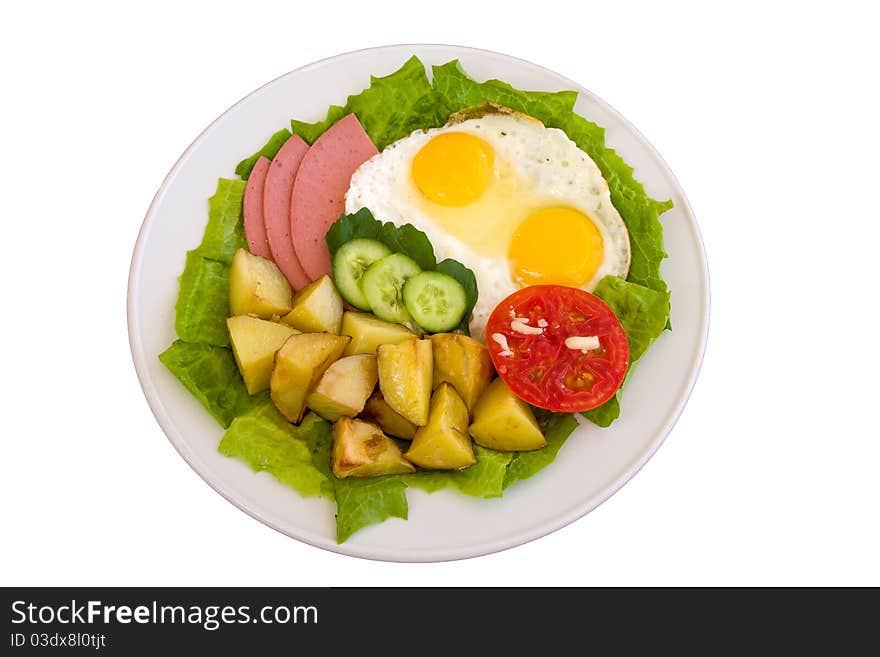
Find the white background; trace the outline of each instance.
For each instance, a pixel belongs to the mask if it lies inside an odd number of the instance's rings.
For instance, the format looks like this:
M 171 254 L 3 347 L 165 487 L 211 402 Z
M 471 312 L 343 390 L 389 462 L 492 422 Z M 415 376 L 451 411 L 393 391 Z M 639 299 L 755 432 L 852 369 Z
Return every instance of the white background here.
M 861 3 L 736 3 L 724 10 L 707 3 L 554 2 L 522 7 L 517 2 L 287 2 L 148 3 L 136 10 L 117 3 L 14 3 L 0 22 L 3 225 L 6 244 L 2 256 L 2 455 L 0 459 L 0 585 L 427 585 L 880 584 L 880 431 L 877 426 L 880 318 L 880 186 L 877 18 Z M 128 263 L 143 215 L 170 166 L 207 124 L 248 92 L 289 70 L 339 52 L 400 42 L 447 42 L 496 50 L 536 62 L 582 83 L 623 113 L 662 153 L 688 194 L 703 231 L 712 277 L 712 324 L 703 370 L 689 404 L 664 446 L 634 480 L 593 513 L 557 533 L 508 552 L 462 562 L 413 565 L 366 562 L 304 546 L 258 523 L 215 494 L 177 455 L 152 417 L 136 379 L 128 350 L 125 305 Z

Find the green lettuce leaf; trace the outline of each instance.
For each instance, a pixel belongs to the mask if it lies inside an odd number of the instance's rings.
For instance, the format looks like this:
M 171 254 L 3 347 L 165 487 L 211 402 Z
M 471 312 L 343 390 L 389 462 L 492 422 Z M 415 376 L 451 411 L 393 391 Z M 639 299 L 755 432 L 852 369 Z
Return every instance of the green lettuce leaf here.
M 271 160 L 291 136 L 291 132 L 287 129 L 282 129 L 272 135 L 264 146 L 257 152 L 251 156 L 239 162 L 235 169 L 235 173 L 240 176 L 243 180 L 247 180 L 256 163 L 260 157 L 266 157 Z
M 313 466 L 326 476 L 332 489 L 335 485 L 336 480 L 331 471 L 332 427 L 329 423 L 310 411 L 302 421 L 298 429 L 300 435 L 306 442 L 309 448 Z
M 236 249 L 247 247 L 243 224 L 243 199 L 246 183 L 240 180 L 231 180 L 220 178 L 218 182 L 216 192 L 209 200 L 209 218 L 199 250 L 202 256 L 230 265 Z
M 627 280 L 660 292 L 667 292 L 667 287 L 660 270 L 661 262 L 667 255 L 663 246 L 663 229 L 658 216 L 674 206 L 670 200 L 660 202 L 650 198 L 645 191 L 643 185 L 634 178 L 632 169 L 615 151 L 604 146 L 604 137 L 601 143 L 597 141 L 590 122 L 574 113 L 566 125 L 562 126 L 571 139 L 595 161 L 609 186 L 612 202 L 626 224 L 630 238 L 632 258 Z
M 397 517 L 406 518 L 408 509 L 405 493 L 406 483 L 401 477 L 395 476 L 380 477 L 369 479 L 338 479 L 333 476 L 330 469 L 332 438 L 331 424 L 310 412 L 305 418 L 298 429 L 299 434 L 305 439 L 310 453 L 312 466 L 326 477 L 330 488 L 334 491 L 337 504 L 337 540 L 340 544 L 363 527 L 382 522 L 389 517 Z
M 570 116 L 577 98 L 577 93 L 572 91 L 550 92 L 534 92 L 517 90 L 507 83 L 497 80 L 491 80 L 481 83 L 476 82 L 465 73 L 458 60 L 453 60 L 445 64 L 433 67 L 433 85 L 440 111 L 440 117 L 443 122 L 454 112 L 486 102 L 493 102 L 527 114 L 538 119 L 550 127 L 561 127 L 562 123 Z
M 247 392 L 230 349 L 206 344 L 185 342 L 177 339 L 166 351 L 159 355 L 159 359 L 182 383 L 223 427 L 228 427 L 235 417 L 251 408 L 253 401 Z
M 669 292 L 659 291 L 627 281 L 615 276 L 605 276 L 594 290 L 594 294 L 605 301 L 614 311 L 627 335 L 630 352 L 630 363 L 628 372 L 621 388 L 608 402 L 583 414 L 587 419 L 601 427 L 608 427 L 620 415 L 620 397 L 624 386 L 632 372 L 634 366 L 651 344 L 666 328 L 669 315 Z
M 330 467 L 332 433 L 331 424 L 312 413 L 307 414 L 299 426 L 289 424 L 275 409 L 270 400 L 255 405 L 250 412 L 235 419 L 220 444 L 219 451 L 224 455 L 240 459 L 257 471 L 266 471 L 304 496 L 324 496 L 337 501 L 337 541 L 342 543 L 359 530 L 369 525 L 379 523 L 390 517 L 407 518 L 406 481 L 397 475 L 365 479 L 338 479 L 333 476 Z
M 349 113 L 344 106 L 332 105 L 328 110 L 326 118 L 324 120 L 313 123 L 302 122 L 295 119 L 291 120 L 291 129 L 293 133 L 298 135 L 310 145 L 330 127 Z
M 200 248 L 187 253 L 185 268 L 179 279 L 179 293 L 175 308 L 175 330 L 180 339 L 188 342 L 203 343 L 222 347 L 228 345 L 228 331 L 226 325 L 226 318 L 228 314 L 228 294 L 229 266 L 221 262 L 203 257 Z
M 669 294 L 612 276 L 605 276 L 593 292 L 611 307 L 627 334 L 630 352 L 630 365 L 638 360 L 645 352 L 650 345 L 663 331 L 669 312 Z
M 413 55 L 398 71 L 383 77 L 371 77 L 371 86 L 358 95 L 349 97 L 346 109 L 355 113 L 379 151 L 389 144 L 410 134 L 413 130 L 440 125 L 433 89 L 420 60 Z
M 316 123 L 305 123 L 294 119 L 291 123 L 292 130 L 310 144 L 338 120 L 352 112 L 356 115 L 378 150 L 418 129 L 437 126 L 441 123 L 432 85 L 428 80 L 423 64 L 415 57 L 411 57 L 400 69 L 389 75 L 381 77 L 371 76 L 370 86 L 358 94 L 349 96 L 344 107 L 331 106 L 325 119 Z
M 200 247 L 187 253 L 184 271 L 179 279 L 180 291 L 176 305 L 175 329 L 179 338 L 188 342 L 197 342 L 219 346 L 227 346 L 228 340 L 225 319 L 228 313 L 228 291 L 229 265 L 236 250 L 246 245 L 243 227 L 242 206 L 245 183 L 241 181 L 219 179 L 215 194 L 209 199 L 209 218 Z
M 254 402 L 247 393 L 231 352 L 226 346 L 228 342 L 225 320 L 228 313 L 229 264 L 236 249 L 245 246 L 242 215 L 242 205 L 245 182 L 219 179 L 216 192 L 209 200 L 209 218 L 200 247 L 187 253 L 184 271 L 179 279 L 180 290 L 175 309 L 175 328 L 179 339 L 158 357 L 223 427 L 227 427 L 237 415 L 251 408 Z
M 266 400 L 248 412 L 234 419 L 221 440 L 218 451 L 225 456 L 236 458 L 246 463 L 256 472 L 267 471 L 281 482 L 290 486 L 303 496 L 332 496 L 333 490 L 326 475 L 314 466 L 308 442 L 303 437 L 297 427 L 290 424 L 278 413 L 271 401 Z
M 405 492 L 407 485 L 399 476 L 387 476 L 364 479 L 349 478 L 336 481 L 337 520 L 337 542 L 342 543 L 359 530 L 369 525 L 383 522 L 390 517 L 407 519 L 408 507 Z
M 507 469 L 503 482 L 503 490 L 519 481 L 531 477 L 554 461 L 560 449 L 577 426 L 577 421 L 571 414 L 553 413 L 539 410 L 535 413 L 547 441 L 547 446 L 539 450 L 515 453 Z
M 581 414 L 587 419 L 602 428 L 606 428 L 612 424 L 620 415 L 620 400 L 621 390 L 619 389 L 612 398 L 603 404 Z
M 420 471 L 414 474 L 402 476 L 409 485 L 432 493 L 443 488 L 452 487 L 467 495 L 483 498 L 492 498 L 502 496 L 506 472 L 513 457 L 512 453 L 499 452 L 474 445 L 474 450 L 477 461 L 474 465 L 460 471 Z

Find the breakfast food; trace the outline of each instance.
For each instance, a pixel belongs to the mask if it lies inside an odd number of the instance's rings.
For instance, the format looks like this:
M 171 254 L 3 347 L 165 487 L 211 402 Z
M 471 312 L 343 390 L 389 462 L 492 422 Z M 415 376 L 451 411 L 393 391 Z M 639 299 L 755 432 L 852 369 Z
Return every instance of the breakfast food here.
M 302 161 L 302 169 L 295 182 L 290 199 L 290 214 L 291 238 L 303 267 L 310 280 L 332 273 L 329 255 L 324 239 L 327 230 L 343 211 L 345 197 L 352 174 L 360 165 L 378 152 L 375 146 L 354 114 L 349 114 L 330 127 L 309 149 Z
M 294 289 L 300 289 L 312 280 L 305 272 L 291 237 L 291 197 L 295 180 L 309 147 L 299 136 L 292 136 L 281 148 L 273 159 L 266 175 L 263 194 L 263 210 L 266 233 L 272 257 Z
M 550 463 L 576 426 L 573 412 L 606 427 L 620 414 L 620 391 L 633 365 L 669 323 L 669 294 L 658 267 L 664 255 L 659 214 L 670 206 L 650 199 L 624 162 L 604 145 L 602 129 L 574 113 L 572 92 L 522 92 L 496 80 L 478 84 L 455 62 L 432 68 L 433 82 L 415 57 L 314 124 L 294 121 L 235 169 L 246 181 L 221 180 L 209 206 L 209 220 L 201 246 L 187 254 L 175 324 L 179 338 L 160 358 L 226 429 L 218 450 L 271 474 L 304 495 L 325 495 L 337 501 L 337 539 L 341 542 L 363 527 L 393 515 L 406 517 L 406 487 L 451 488 L 479 497 L 495 497 Z
M 272 257 L 266 233 L 263 205 L 263 196 L 265 181 L 271 162 L 267 157 L 259 157 L 248 179 L 244 195 L 243 208 L 244 226 L 248 249 L 252 254 L 266 258 Z
M 608 186 L 595 163 L 560 130 L 547 128 L 535 120 L 505 113 L 493 113 L 427 131 L 419 131 L 398 141 L 360 167 L 352 177 L 346 200 L 346 211 L 352 213 L 365 206 L 384 220 L 409 223 L 427 234 L 439 257 L 455 257 L 475 272 L 480 295 L 471 320 L 470 333 L 481 338 L 488 316 L 501 300 L 523 285 L 554 283 L 592 290 L 605 275 L 626 276 L 630 262 L 630 244 L 625 224 L 612 203 Z

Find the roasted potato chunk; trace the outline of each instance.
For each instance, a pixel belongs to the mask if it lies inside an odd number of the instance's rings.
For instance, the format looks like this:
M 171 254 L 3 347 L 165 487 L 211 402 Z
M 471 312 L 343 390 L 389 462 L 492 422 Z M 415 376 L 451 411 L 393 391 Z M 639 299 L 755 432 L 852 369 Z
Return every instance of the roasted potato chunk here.
M 234 356 L 248 393 L 253 395 L 269 388 L 271 374 L 274 364 L 275 353 L 290 336 L 299 332 L 289 326 L 245 315 L 227 318 L 227 325 Z
M 333 473 L 337 478 L 356 477 L 370 477 L 384 475 L 410 473 L 415 472 L 415 467 L 403 457 L 398 446 L 375 425 L 359 420 L 342 417 L 335 422 L 332 433 L 331 468 Z
M 380 344 L 377 357 L 380 388 L 387 404 L 408 421 L 418 426 L 424 426 L 428 420 L 432 384 L 433 358 L 431 341 L 414 338 L 396 344 Z
M 376 390 L 367 401 L 361 414 L 362 418 L 377 425 L 387 434 L 402 439 L 411 440 L 415 434 L 417 427 L 390 407 L 384 399 L 381 390 Z
M 488 349 L 484 344 L 466 335 L 451 333 L 442 333 L 431 336 L 434 363 L 433 376 L 434 389 L 444 382 L 451 383 L 471 412 L 477 400 L 483 393 L 494 375 L 494 370 Z
M 378 346 L 382 344 L 396 344 L 415 337 L 415 334 L 403 325 L 383 321 L 370 314 L 348 311 L 343 314 L 342 324 L 340 334 L 351 336 L 351 342 L 346 350 L 345 355 L 364 354 L 376 354 Z
M 270 380 L 271 399 L 283 416 L 291 422 L 297 423 L 301 420 L 305 410 L 307 397 L 328 367 L 341 356 L 349 340 L 348 336 L 337 336 L 326 333 L 304 333 L 291 336 L 275 354 L 275 364 Z
M 430 415 L 427 425 L 418 429 L 405 456 L 411 462 L 425 469 L 454 470 L 465 468 L 476 462 L 470 437 L 467 432 L 468 416 L 467 408 L 460 396 L 450 384 L 444 382 L 435 391 L 430 404 Z
M 343 416 L 353 417 L 362 411 L 366 402 L 376 385 L 378 378 L 376 359 L 374 355 L 363 354 L 341 358 L 336 361 L 325 371 L 314 390 L 308 395 L 307 406 L 325 419 L 332 422 Z
M 342 300 L 329 276 L 325 275 L 298 291 L 292 300 L 293 308 L 281 321 L 303 332 L 326 332 L 334 334 L 340 334 L 343 310 Z
M 292 309 L 291 287 L 279 268 L 270 260 L 254 255 L 243 249 L 238 249 L 234 255 L 230 272 L 229 297 L 230 311 L 232 315 L 253 315 L 266 319 L 287 313 Z
M 539 449 L 547 445 L 546 440 L 537 422 L 532 408 L 514 394 L 501 378 L 497 378 L 490 385 L 474 407 L 473 420 L 469 431 L 475 442 L 485 447 L 502 451 L 526 451 Z

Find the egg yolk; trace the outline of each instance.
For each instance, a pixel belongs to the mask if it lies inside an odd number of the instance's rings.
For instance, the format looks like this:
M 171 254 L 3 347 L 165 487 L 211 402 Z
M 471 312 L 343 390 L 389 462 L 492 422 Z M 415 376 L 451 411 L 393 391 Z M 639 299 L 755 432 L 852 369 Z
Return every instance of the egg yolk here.
M 450 132 L 438 135 L 425 144 L 415 156 L 412 166 L 412 174 L 414 182 L 423 195 L 433 202 L 446 206 L 460 206 L 469 204 L 481 196 L 491 181 L 493 172 L 493 150 L 487 142 L 468 133 Z
M 540 210 L 531 215 L 519 225 L 512 238 L 509 250 L 509 258 L 513 279 L 522 285 L 555 284 L 580 287 L 591 281 L 603 260 L 603 238 L 597 227 L 589 217 L 573 208 L 553 207 Z

